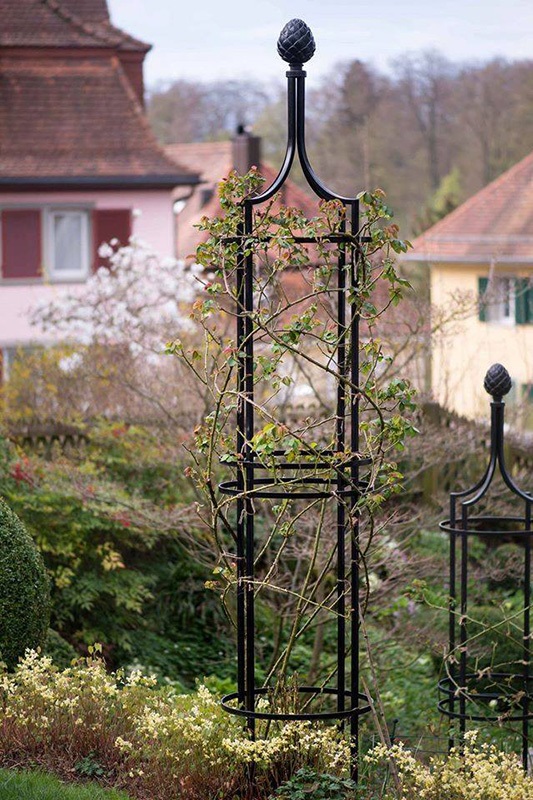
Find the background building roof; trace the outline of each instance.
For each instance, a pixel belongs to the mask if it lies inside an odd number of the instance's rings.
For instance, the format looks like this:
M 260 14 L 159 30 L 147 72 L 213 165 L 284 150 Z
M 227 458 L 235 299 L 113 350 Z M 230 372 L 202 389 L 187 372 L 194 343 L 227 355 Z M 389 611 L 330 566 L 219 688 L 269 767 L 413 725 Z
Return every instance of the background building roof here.
M 0 180 L 17 177 L 30 179 L 93 176 L 119 176 L 128 177 L 154 175 L 167 178 L 170 183 L 178 182 L 176 177 L 189 178 L 192 171 L 178 165 L 166 156 L 156 143 L 147 121 L 117 58 L 85 58 L 76 59 L 35 59 L 30 62 L 16 58 L 3 60 L 0 72 Z
M 151 47 L 112 25 L 106 0 L 0 0 L 0 47 L 74 47 L 78 46 L 113 47 L 146 53 Z
M 533 263 L 533 153 L 531 153 L 413 241 L 413 249 L 404 257 L 409 260 L 452 262 L 468 262 Z
M 168 157 L 156 141 L 142 108 L 142 62 L 148 47 L 111 25 L 106 0 L 0 0 L 2 23 L 0 31 L 0 185 L 3 189 L 42 186 L 58 188 L 90 185 L 111 188 L 134 185 L 149 188 L 161 188 L 197 182 L 194 173 Z
M 187 199 L 182 211 L 177 215 L 177 256 L 183 258 L 194 255 L 199 244 L 207 239 L 207 233 L 200 231 L 195 227 L 204 216 L 212 217 L 221 215 L 222 211 L 218 196 L 218 184 L 234 169 L 235 161 L 234 145 L 232 141 L 221 141 L 217 142 L 181 143 L 166 145 L 165 152 L 177 163 L 184 164 L 191 170 L 200 174 L 202 183 L 194 192 L 193 196 Z M 284 205 L 299 208 L 309 219 L 317 215 L 319 199 L 305 192 L 289 178 L 281 189 L 281 201 Z M 277 170 L 267 163 L 262 161 L 257 165 L 261 174 L 265 179 L 265 186 L 269 186 L 277 175 Z

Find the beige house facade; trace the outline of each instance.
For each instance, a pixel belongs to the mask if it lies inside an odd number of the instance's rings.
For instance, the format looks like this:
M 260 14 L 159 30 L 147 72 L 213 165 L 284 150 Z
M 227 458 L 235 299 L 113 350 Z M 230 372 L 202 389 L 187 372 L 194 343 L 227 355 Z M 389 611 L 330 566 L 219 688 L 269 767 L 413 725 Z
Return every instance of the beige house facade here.
M 434 399 L 443 406 L 469 418 L 481 418 L 487 415 L 487 396 L 483 389 L 483 378 L 490 365 L 498 361 L 507 368 L 513 380 L 513 388 L 508 400 L 509 418 L 516 426 L 531 428 L 533 424 L 533 153 L 524 159 L 417 238 L 407 260 L 422 262 L 429 269 L 431 300 L 431 388 Z

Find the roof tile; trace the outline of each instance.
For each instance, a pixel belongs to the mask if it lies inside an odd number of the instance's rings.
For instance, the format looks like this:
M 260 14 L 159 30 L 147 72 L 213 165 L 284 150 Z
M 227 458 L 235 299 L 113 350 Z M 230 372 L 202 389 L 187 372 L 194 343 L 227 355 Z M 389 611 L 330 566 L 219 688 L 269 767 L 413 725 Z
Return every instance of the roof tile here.
M 85 58 L 81 49 L 79 58 L 35 58 L 30 60 L 7 56 L 0 60 L 0 179 L 13 178 L 75 177 L 86 176 L 120 176 L 127 177 L 156 175 L 179 179 L 192 173 L 171 160 L 157 144 L 132 88 L 123 71 L 117 56 Z
M 33 47 L 74 47 L 79 46 L 108 47 L 145 52 L 151 47 L 112 25 L 105 0 L 0 0 L 0 16 L 2 23 L 0 30 L 0 46 Z
M 407 260 L 471 262 L 495 261 L 513 263 L 533 263 L 533 153 L 531 153 L 413 241 L 413 251 L 406 255 Z

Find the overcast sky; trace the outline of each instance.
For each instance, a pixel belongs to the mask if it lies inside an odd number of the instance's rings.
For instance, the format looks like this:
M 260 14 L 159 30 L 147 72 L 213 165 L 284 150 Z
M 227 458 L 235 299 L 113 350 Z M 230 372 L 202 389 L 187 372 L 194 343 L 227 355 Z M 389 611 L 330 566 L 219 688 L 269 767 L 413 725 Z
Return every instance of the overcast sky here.
M 107 0 L 114 23 L 155 46 L 146 61 L 145 75 L 148 86 L 179 78 L 198 78 L 202 80 L 251 77 L 269 80 L 284 77 L 284 67 L 276 52 L 275 45 L 281 28 L 292 17 L 301 17 L 312 27 L 318 51 L 307 68 L 310 80 L 324 74 L 338 61 L 359 58 L 385 70 L 391 59 L 405 52 L 436 48 L 453 60 L 483 60 L 497 55 L 512 59 L 533 57 L 533 0 L 360 0 L 187 0 Z

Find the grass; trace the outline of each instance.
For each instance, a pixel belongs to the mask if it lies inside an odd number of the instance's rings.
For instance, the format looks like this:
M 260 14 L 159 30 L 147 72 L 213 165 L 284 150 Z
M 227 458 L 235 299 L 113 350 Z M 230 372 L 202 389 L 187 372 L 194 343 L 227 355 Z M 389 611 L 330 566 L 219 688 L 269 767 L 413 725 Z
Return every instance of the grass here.
M 86 784 L 82 785 L 66 784 L 53 777 L 40 772 L 19 772 L 11 770 L 0 770 L 0 800 L 128 800 L 128 796 L 120 792 L 102 789 L 95 784 Z

